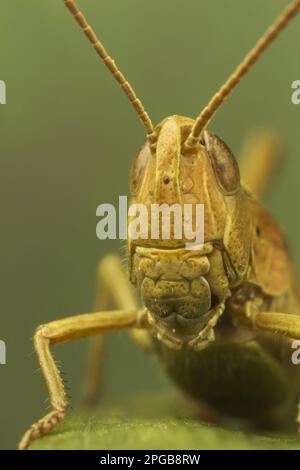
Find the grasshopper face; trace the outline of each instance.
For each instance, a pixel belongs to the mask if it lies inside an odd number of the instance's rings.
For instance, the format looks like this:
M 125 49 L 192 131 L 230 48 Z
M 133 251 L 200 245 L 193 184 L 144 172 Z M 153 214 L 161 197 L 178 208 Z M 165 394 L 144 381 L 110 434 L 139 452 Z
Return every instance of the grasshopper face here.
M 185 235 L 179 239 L 175 237 L 175 218 L 171 226 L 169 239 L 164 239 L 160 228 L 158 239 L 151 238 L 151 225 L 154 221 L 148 217 L 148 229 L 149 239 L 129 240 L 129 267 L 131 280 L 139 289 L 143 300 L 156 326 L 170 337 L 179 338 L 184 342 L 189 342 L 206 328 L 209 322 L 215 323 L 229 295 L 228 276 L 224 266 L 222 254 L 225 230 L 228 224 L 228 198 L 233 204 L 240 189 L 239 169 L 233 155 L 224 143 L 217 136 L 205 131 L 198 146 L 191 152 L 184 151 L 184 144 L 193 124 L 192 119 L 172 115 L 157 126 L 156 130 L 158 135 L 156 148 L 152 152 L 148 143 L 144 145 L 134 161 L 131 172 L 131 191 L 133 195 L 132 203 L 145 205 L 150 215 L 153 204 L 180 205 L 183 214 L 184 203 L 194 207 L 198 204 L 204 204 L 204 244 L 197 249 L 189 249 Z M 212 338 L 211 327 L 208 332 Z

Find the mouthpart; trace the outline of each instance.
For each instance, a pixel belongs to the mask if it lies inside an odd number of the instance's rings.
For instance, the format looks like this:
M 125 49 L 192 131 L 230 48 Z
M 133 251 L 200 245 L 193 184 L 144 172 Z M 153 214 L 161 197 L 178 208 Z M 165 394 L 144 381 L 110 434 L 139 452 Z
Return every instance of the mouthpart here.
M 209 311 L 200 318 L 190 319 L 185 318 L 175 313 L 164 319 L 156 317 L 152 313 L 148 311 L 148 319 L 153 335 L 157 341 L 161 341 L 165 344 L 173 349 L 180 350 L 184 348 L 190 348 L 196 351 L 199 351 L 215 340 L 215 334 L 214 329 L 223 313 L 225 309 L 225 304 L 222 303 Z

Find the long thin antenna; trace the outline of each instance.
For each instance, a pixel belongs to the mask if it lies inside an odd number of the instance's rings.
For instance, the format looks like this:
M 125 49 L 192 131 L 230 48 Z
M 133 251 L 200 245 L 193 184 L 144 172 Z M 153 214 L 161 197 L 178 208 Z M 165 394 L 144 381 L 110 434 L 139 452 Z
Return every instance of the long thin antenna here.
M 156 135 L 150 118 L 141 102 L 138 98 L 132 87 L 121 72 L 112 58 L 108 54 L 103 45 L 100 41 L 82 13 L 77 6 L 74 0 L 63 0 L 66 6 L 72 14 L 82 29 L 84 33 L 94 48 L 114 77 L 120 85 L 142 121 L 147 131 L 147 136 L 151 144 L 154 145 L 156 140 Z
M 199 140 L 201 133 L 215 113 L 230 93 L 260 57 L 267 48 L 274 40 L 283 29 L 298 12 L 300 8 L 300 0 L 293 1 L 282 14 L 266 32 L 257 43 L 225 83 L 213 97 L 197 118 L 185 145 L 187 149 L 196 146 Z

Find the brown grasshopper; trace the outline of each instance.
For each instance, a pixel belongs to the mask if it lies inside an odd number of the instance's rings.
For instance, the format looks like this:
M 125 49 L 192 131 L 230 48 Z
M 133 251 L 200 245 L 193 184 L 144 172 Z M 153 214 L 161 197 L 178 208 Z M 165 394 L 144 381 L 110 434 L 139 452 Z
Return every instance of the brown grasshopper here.
M 220 416 L 248 419 L 253 423 L 271 426 L 286 413 L 287 405 L 293 403 L 296 418 L 297 387 L 300 383 L 299 371 L 291 362 L 291 340 L 300 338 L 300 307 L 299 290 L 292 263 L 287 251 L 283 235 L 277 223 L 261 206 L 253 194 L 261 193 L 269 177 L 275 150 L 258 140 L 255 151 L 261 156 L 252 167 L 254 147 L 250 148 L 246 159 L 245 182 L 241 185 L 238 165 L 231 151 L 221 139 L 205 128 L 224 100 L 279 33 L 300 9 L 300 0 L 294 1 L 268 30 L 196 119 L 177 116 L 168 117 L 154 128 L 141 102 L 100 42 L 73 0 L 63 0 L 66 5 L 99 55 L 121 86 L 147 129 L 147 140 L 132 164 L 130 183 L 133 202 L 146 204 L 203 203 L 205 208 L 204 243 L 198 249 L 188 250 L 184 239 L 128 240 L 127 251 L 129 279 L 140 293 L 144 308 L 139 307 L 117 256 L 109 255 L 99 263 L 96 312 L 60 319 L 38 327 L 34 337 L 34 344 L 42 372 L 48 388 L 52 411 L 27 430 L 18 447 L 25 450 L 33 440 L 51 431 L 65 416 L 67 401 L 63 382 L 50 350 L 55 343 L 95 335 L 88 393 L 90 399 L 95 398 L 98 366 L 95 354 L 100 352 L 102 333 L 126 328 L 141 346 L 155 350 L 172 378 L 185 392 L 199 402 L 207 405 Z M 119 310 L 106 311 L 111 300 Z

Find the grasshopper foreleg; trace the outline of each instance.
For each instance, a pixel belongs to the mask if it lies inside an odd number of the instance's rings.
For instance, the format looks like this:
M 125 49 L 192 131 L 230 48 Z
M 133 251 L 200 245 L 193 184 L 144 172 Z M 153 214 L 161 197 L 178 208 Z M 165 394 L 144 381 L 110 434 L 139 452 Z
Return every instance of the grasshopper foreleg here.
M 34 339 L 34 344 L 42 372 L 48 389 L 52 411 L 36 423 L 26 432 L 19 445 L 19 449 L 23 450 L 27 449 L 31 442 L 37 438 L 48 433 L 55 427 L 57 423 L 63 420 L 67 406 L 67 401 L 63 382 L 50 350 L 51 345 L 69 340 L 81 338 L 115 330 L 147 327 L 147 316 L 144 311 L 134 310 L 121 310 L 117 311 L 113 311 L 92 313 L 79 315 L 55 321 L 49 323 L 38 327 Z

